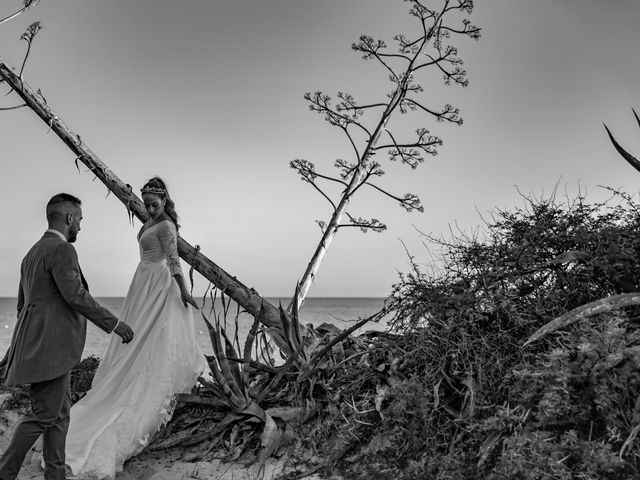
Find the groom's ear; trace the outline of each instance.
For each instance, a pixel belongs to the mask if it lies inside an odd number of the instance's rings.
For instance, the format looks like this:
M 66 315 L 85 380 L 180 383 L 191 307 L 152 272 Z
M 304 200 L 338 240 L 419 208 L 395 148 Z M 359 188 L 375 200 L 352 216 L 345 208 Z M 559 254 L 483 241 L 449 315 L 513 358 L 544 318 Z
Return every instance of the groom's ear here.
M 67 225 L 71 225 L 73 222 L 73 213 L 71 212 L 67 212 L 66 217 L 66 223 Z

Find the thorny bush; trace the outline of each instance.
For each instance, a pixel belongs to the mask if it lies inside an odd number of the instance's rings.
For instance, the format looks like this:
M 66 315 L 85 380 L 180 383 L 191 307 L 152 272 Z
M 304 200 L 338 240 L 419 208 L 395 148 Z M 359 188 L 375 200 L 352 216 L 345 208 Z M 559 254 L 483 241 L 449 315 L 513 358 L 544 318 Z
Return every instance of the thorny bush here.
M 377 420 L 350 430 L 350 448 L 335 465 L 346 478 L 381 478 L 470 479 L 611 479 L 638 478 L 640 449 L 636 439 L 640 426 L 640 336 L 637 307 L 585 319 L 523 349 L 522 345 L 535 330 L 571 309 L 609 295 L 635 291 L 640 280 L 640 206 L 627 195 L 615 191 L 609 203 L 589 204 L 582 195 L 572 201 L 525 198 L 525 205 L 512 211 L 497 211 L 481 232 L 448 240 L 429 238 L 443 248 L 443 265 L 437 274 L 427 274 L 417 265 L 395 285 L 389 302 L 395 312 L 390 322 L 395 335 L 380 336 L 368 352 L 369 369 L 376 374 Z M 355 419 L 334 405 L 333 421 L 343 415 L 343 425 L 352 425 Z M 366 392 L 359 392 L 355 399 L 365 400 Z

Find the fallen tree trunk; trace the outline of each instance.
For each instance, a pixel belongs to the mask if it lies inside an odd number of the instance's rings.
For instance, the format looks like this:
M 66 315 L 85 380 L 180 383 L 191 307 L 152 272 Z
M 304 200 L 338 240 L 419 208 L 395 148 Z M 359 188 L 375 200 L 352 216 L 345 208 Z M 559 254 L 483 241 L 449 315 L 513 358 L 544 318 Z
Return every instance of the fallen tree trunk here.
M 64 123 L 49 107 L 40 92 L 36 93 L 0 58 L 0 76 L 24 101 L 58 136 L 76 155 L 76 165 L 79 160 L 126 206 L 129 212 L 144 223 L 149 217 L 141 200 L 134 194 L 130 185 L 126 184 L 112 172 L 82 140 L 80 136 L 67 127 Z M 254 317 L 259 319 L 266 326 L 279 329 L 281 325 L 279 309 L 260 296 L 253 288 L 247 287 L 216 264 L 179 236 L 178 243 L 178 250 L 181 258 Z

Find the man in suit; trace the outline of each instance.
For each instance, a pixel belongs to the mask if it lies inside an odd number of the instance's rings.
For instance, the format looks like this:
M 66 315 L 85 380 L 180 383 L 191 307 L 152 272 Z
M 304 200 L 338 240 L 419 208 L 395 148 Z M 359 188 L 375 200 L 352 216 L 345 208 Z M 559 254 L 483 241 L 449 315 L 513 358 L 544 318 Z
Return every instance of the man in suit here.
M 6 385 L 30 384 L 29 391 L 33 411 L 22 419 L 0 461 L 0 480 L 15 480 L 26 455 L 39 436 L 43 434 L 43 457 L 45 464 L 44 479 L 49 480 L 65 480 L 65 440 L 69 424 L 70 396 L 70 370 L 81 358 L 86 336 L 86 318 L 106 332 L 118 334 L 124 343 L 129 343 L 133 337 L 131 328 L 97 303 L 89 293 L 86 281 L 79 266 L 76 250 L 71 244 L 76 240 L 82 218 L 81 201 L 72 195 L 61 193 L 51 198 L 46 207 L 46 214 L 49 228 L 22 260 L 17 306 L 18 319 L 6 357 L 5 380 Z

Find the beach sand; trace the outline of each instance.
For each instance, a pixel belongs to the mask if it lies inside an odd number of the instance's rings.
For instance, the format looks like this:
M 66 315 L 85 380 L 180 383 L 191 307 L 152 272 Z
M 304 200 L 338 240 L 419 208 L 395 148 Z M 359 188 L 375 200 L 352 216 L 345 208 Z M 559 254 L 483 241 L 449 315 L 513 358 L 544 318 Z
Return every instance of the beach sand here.
M 287 460 L 286 456 L 268 459 L 261 476 L 257 462 L 247 465 L 240 462 L 224 462 L 220 460 L 192 462 L 184 460 L 188 453 L 183 447 L 160 452 L 144 452 L 125 463 L 123 471 L 116 476 L 116 480 L 211 480 L 215 479 L 242 480 L 262 479 L 266 480 L 277 479 L 283 475 L 287 469 Z M 21 410 L 2 408 L 0 412 L 0 454 L 4 451 L 21 416 Z M 43 471 L 38 462 L 31 458 L 33 454 L 28 454 L 17 480 L 44 480 Z M 4 404 L 6 399 L 10 397 L 11 393 L 0 393 L 0 407 Z M 311 480 L 319 480 L 321 476 L 311 475 L 303 478 Z

